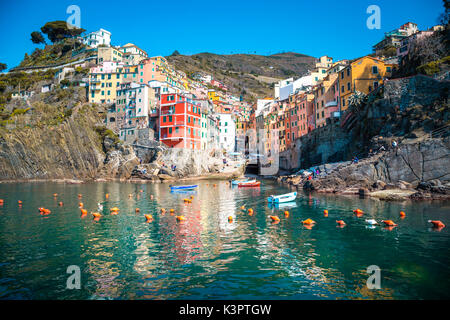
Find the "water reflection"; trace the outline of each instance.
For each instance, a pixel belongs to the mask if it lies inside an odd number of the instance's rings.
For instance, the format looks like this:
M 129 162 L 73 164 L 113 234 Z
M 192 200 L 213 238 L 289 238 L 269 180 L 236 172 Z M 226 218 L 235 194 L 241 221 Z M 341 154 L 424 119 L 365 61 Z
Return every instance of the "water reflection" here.
M 206 299 L 271 299 L 275 298 L 304 299 L 405 299 L 448 298 L 450 256 L 448 250 L 450 238 L 448 228 L 437 230 L 429 227 L 428 219 L 448 221 L 449 202 L 385 202 L 369 199 L 300 193 L 297 202 L 268 206 L 266 199 L 270 194 L 281 194 L 292 190 L 265 181 L 260 188 L 239 188 L 220 181 L 198 181 L 198 190 L 187 192 L 171 192 L 167 184 L 102 183 L 77 185 L 53 184 L 20 184 L 0 185 L 0 194 L 5 203 L 0 208 L 0 298 L 56 299 Z M 74 263 L 82 268 L 83 289 L 76 292 L 65 290 L 66 268 Z M 366 286 L 368 265 L 380 265 L 383 277 L 381 290 L 368 290 Z M 78 204 L 81 200 L 88 212 L 96 210 L 98 202 L 103 205 L 102 217 L 94 223 L 90 214 L 81 220 Z M 394 228 L 367 225 L 365 219 L 392 220 L 399 225 Z M 35 212 L 38 207 L 49 208 L 53 213 L 44 217 Z M 317 222 L 314 227 L 306 228 L 301 221 L 310 218 Z M 267 215 L 279 215 L 280 222 L 273 225 Z M 352 211 L 358 207 L 365 211 L 362 217 L 355 216 Z M 342 218 L 348 225 L 339 229 L 335 221 Z M 240 209 L 243 205 L 254 210 L 253 216 Z M 112 207 L 121 208 L 118 215 L 109 215 Z M 154 220 L 147 224 L 144 214 L 151 214 Z M 178 214 L 187 217 L 185 222 L 176 222 Z M 400 220 L 399 211 L 406 211 L 406 217 Z M 182 200 L 192 196 L 192 204 Z M 24 202 L 21 208 L 16 205 L 19 199 Z M 284 217 L 285 209 L 290 211 L 289 218 Z M 328 218 L 322 214 L 325 208 L 329 213 Z

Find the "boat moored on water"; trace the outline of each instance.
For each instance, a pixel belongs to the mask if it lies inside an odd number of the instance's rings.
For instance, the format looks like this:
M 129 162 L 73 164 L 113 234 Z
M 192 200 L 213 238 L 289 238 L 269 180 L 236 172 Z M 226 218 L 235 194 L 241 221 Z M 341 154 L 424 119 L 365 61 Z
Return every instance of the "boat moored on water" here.
M 170 185 L 171 190 L 175 191 L 175 190 L 179 191 L 177 190 L 192 190 L 198 187 L 198 185 L 184 185 L 174 186 Z
M 260 185 L 260 181 L 252 180 L 253 181 L 242 182 L 238 184 L 238 187 L 259 187 Z
M 245 178 L 247 179 L 232 180 L 231 183 L 233 185 L 238 185 L 239 183 L 252 182 L 250 181 L 255 182 L 256 182 L 256 179 L 251 179 Z
M 297 192 L 291 192 L 293 193 L 289 193 L 276 196 L 274 195 L 269 196 L 267 199 L 269 203 L 283 203 L 288 202 L 295 201 L 297 194 Z

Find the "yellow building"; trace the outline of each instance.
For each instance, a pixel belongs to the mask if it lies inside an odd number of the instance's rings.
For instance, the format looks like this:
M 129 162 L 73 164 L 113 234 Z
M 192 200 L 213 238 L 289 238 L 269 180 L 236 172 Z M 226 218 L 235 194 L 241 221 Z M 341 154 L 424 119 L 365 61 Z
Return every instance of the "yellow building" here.
M 89 90 L 88 94 L 89 102 L 94 103 L 114 103 L 116 98 L 116 90 L 120 85 L 121 81 L 121 77 L 117 70 L 118 63 L 114 62 L 106 62 L 101 65 L 96 67 L 91 68 L 89 76 Z
M 339 72 L 339 92 L 341 104 L 341 110 L 343 111 L 347 109 L 349 105 L 349 96 L 358 91 L 367 94 L 382 84 L 384 79 L 391 76 L 393 70 L 396 65 L 394 64 L 385 64 L 382 60 L 368 56 L 364 56 L 353 61 L 345 68 Z
M 88 91 L 89 102 L 96 103 L 114 103 L 116 99 L 116 91 L 120 86 L 121 83 L 138 82 L 138 66 L 124 66 L 122 63 L 106 61 L 90 69 L 89 81 L 89 93 Z

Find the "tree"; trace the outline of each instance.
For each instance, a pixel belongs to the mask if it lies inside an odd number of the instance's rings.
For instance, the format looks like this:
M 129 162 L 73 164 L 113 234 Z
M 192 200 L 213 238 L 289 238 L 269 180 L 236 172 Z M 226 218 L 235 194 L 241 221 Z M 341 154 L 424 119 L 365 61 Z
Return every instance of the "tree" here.
M 47 22 L 41 29 L 42 33 L 46 34 L 50 41 L 55 42 L 62 40 L 66 38 L 71 38 L 79 35 L 87 30 L 80 28 L 69 28 L 67 21 L 53 21 L 51 22 Z
M 46 44 L 46 42 L 41 32 L 37 31 L 35 31 L 31 33 L 31 40 L 34 44 L 38 44 L 43 43 L 41 44 Z
M 1 72 L 7 69 L 7 65 L 3 63 L 0 63 L 0 72 Z

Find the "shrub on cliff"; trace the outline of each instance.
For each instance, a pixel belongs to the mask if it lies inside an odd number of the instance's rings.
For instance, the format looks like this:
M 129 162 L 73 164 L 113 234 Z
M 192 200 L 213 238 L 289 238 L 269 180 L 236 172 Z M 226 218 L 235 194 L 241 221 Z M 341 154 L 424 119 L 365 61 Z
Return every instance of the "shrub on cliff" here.
M 117 134 L 115 134 L 112 130 L 108 129 L 104 126 L 97 126 L 96 128 L 95 126 L 95 130 L 99 135 L 100 137 L 102 142 L 106 139 L 104 138 L 109 138 L 116 144 L 120 143 L 120 140 Z

